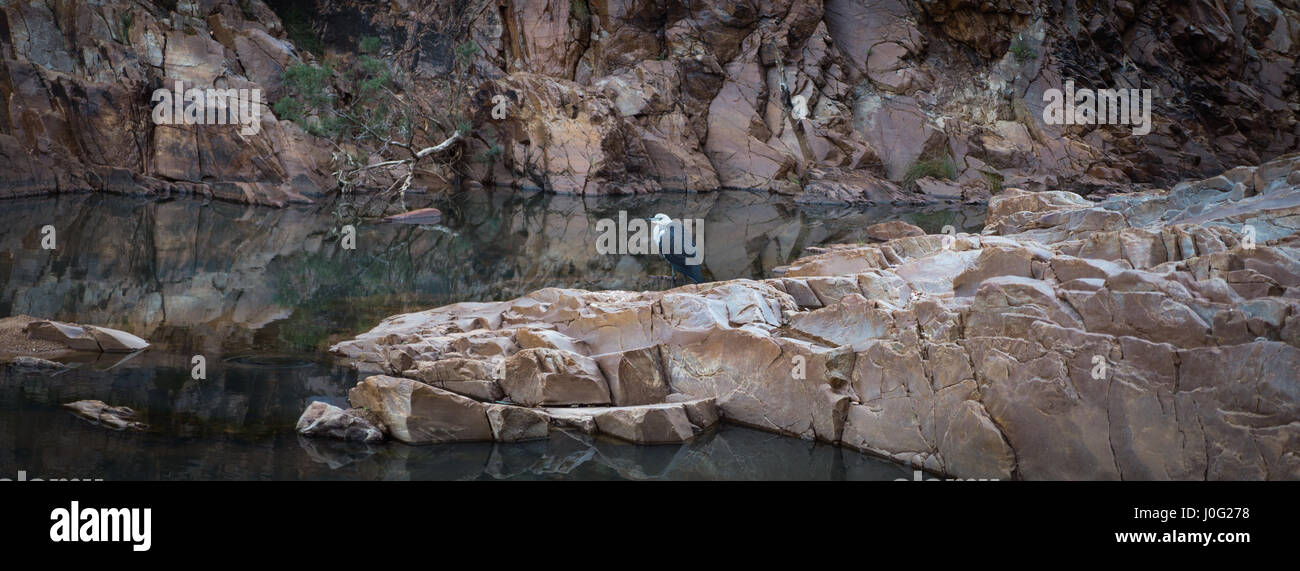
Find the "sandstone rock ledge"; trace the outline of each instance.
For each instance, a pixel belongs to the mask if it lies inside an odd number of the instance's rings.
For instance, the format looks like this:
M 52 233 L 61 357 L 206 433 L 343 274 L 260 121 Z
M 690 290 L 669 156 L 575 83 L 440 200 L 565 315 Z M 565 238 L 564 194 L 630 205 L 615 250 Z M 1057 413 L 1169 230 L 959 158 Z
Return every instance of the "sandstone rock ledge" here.
M 992 199 L 983 235 L 907 236 L 872 245 L 836 247 L 790 264 L 779 278 L 720 282 L 655 292 L 544 289 L 511 301 L 460 304 L 391 317 L 369 332 L 332 348 L 371 376 L 352 390 L 352 404 L 377 412 L 396 439 L 411 442 L 490 438 L 530 431 L 505 428 L 486 402 L 503 396 L 545 416 L 548 425 L 596 431 L 643 443 L 689 437 L 689 427 L 710 423 L 709 414 L 657 403 L 708 403 L 726 421 L 847 446 L 958 478 L 1041 479 L 1300 479 L 1300 154 L 1166 190 L 1116 196 L 1096 205 L 1071 193 L 1007 190 Z M 542 422 L 519 413 L 519 424 Z M 616 413 L 607 406 L 643 408 Z
M 20 315 L 0 319 L 0 363 L 11 362 L 26 366 L 58 365 L 49 360 L 62 358 L 74 353 L 131 353 L 146 349 L 150 346 L 145 340 L 126 332 L 110 328 L 87 325 L 81 325 L 45 320 Z

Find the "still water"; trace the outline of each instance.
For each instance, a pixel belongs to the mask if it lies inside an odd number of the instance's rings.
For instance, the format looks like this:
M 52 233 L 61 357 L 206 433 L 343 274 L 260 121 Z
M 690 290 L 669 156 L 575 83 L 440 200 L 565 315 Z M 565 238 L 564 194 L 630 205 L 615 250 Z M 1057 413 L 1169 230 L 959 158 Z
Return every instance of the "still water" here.
M 659 213 L 705 220 L 705 275 L 714 279 L 763 278 L 811 245 L 861 242 L 866 226 L 899 218 L 936 233 L 946 224 L 968 232 L 981 228 L 983 208 L 937 207 L 923 209 L 813 207 L 775 201 L 770 195 L 741 192 L 588 198 L 484 190 L 447 197 L 408 197 L 403 205 L 359 198 L 277 210 L 189 199 L 163 201 L 98 195 L 0 201 L 0 316 L 25 315 L 115 327 L 147 338 L 155 346 L 136 355 L 89 357 L 54 375 L 0 366 L 0 477 L 99 478 L 106 480 L 281 479 L 888 479 L 911 476 L 910 470 L 851 451 L 733 426 L 720 427 L 681 445 L 639 446 L 557 432 L 548 440 L 514 444 L 473 443 L 415 447 L 392 443 L 366 446 L 297 436 L 291 428 L 306 404 L 319 399 L 346 407 L 346 392 L 357 380 L 355 372 L 324 354 L 329 345 L 371 328 L 386 316 L 455 302 L 508 299 L 545 286 L 596 289 L 663 289 L 668 266 L 656 257 L 597 254 L 595 224 L 601 218 L 646 217 Z M 144 433 L 116 432 L 84 422 L 59 408 L 60 403 L 93 398 L 139 410 L 152 429 Z M 441 223 L 421 226 L 382 223 L 380 216 L 429 205 L 445 212 Z M 190 358 L 205 356 L 207 379 L 191 379 Z M 41 249 L 42 226 L 56 227 L 56 249 Z M 342 247 L 347 226 L 355 229 L 355 250 Z

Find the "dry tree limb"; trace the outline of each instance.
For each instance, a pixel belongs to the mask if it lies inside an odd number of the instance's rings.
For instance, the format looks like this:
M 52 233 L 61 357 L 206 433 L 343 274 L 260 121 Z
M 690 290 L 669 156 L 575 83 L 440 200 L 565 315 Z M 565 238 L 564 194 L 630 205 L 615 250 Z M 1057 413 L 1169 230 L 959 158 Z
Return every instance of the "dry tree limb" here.
M 371 180 L 373 171 L 380 169 L 387 169 L 401 167 L 405 167 L 405 174 L 400 176 L 383 192 L 386 194 L 395 192 L 402 193 L 409 189 L 416 171 L 416 165 L 424 158 L 441 153 L 453 148 L 454 144 L 462 138 L 463 132 L 458 130 L 439 144 L 415 151 L 404 143 L 394 141 L 384 140 L 385 144 L 392 144 L 412 151 L 412 158 L 389 160 L 350 169 L 340 169 L 334 173 L 343 188 L 354 186 L 363 181 Z

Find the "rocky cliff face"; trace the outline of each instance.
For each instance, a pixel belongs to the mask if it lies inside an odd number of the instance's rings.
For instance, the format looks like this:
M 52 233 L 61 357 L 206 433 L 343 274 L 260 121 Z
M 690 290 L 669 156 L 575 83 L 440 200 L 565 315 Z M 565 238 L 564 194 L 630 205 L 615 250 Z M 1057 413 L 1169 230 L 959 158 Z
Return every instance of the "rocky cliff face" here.
M 376 3 L 324 0 L 305 4 L 326 53 L 354 52 L 361 36 L 380 37 L 386 57 L 424 91 L 446 81 L 460 44 L 476 44 L 467 80 L 474 93 L 464 110 L 474 126 L 458 170 L 474 181 L 586 194 L 742 187 L 796 194 L 811 202 L 944 200 L 980 200 L 1005 185 L 1034 190 L 1110 191 L 1144 183 L 1164 184 L 1272 159 L 1298 146 L 1296 57 L 1300 50 L 1300 14 L 1293 0 L 1241 2 L 1021 0 L 999 3 L 958 0 L 804 0 L 711 2 L 564 0 Z M 261 0 L 215 0 L 145 3 L 112 0 L 98 3 L 11 2 L 0 8 L 0 92 L 7 100 L 0 118 L 1 196 L 90 189 L 129 193 L 191 192 L 271 205 L 301 200 L 333 188 L 327 145 L 265 111 L 260 135 L 241 139 L 231 127 L 157 127 L 149 121 L 148 93 L 177 79 L 201 87 L 261 86 L 269 103 L 282 96 L 281 70 L 302 59 L 275 15 Z M 1042 120 L 1043 92 L 1071 81 L 1088 88 L 1152 88 L 1153 131 L 1139 137 L 1127 126 L 1051 126 Z
M 280 96 L 282 71 L 299 57 L 286 39 L 278 19 L 261 1 L 114 2 L 8 2 L 0 8 L 0 121 L 0 198 L 88 190 L 128 194 L 195 194 L 248 203 L 278 205 L 304 201 L 329 189 L 327 148 L 287 122 L 278 122 L 268 109 L 261 113 L 257 135 L 241 135 L 239 125 L 157 125 L 153 122 L 151 96 L 156 88 L 172 89 L 178 80 L 188 89 L 261 89 L 264 102 Z
M 1255 164 L 1297 147 L 1295 60 L 1299 17 L 1294 3 L 1130 2 L 1019 1 L 998 3 L 939 0 L 724 2 L 571 2 L 556 0 L 485 12 L 474 24 L 474 40 L 487 47 L 480 67 L 496 77 L 484 94 L 507 94 L 519 110 L 504 122 L 507 163 L 515 173 L 543 188 L 576 192 L 622 192 L 672 188 L 745 187 L 803 194 L 810 200 L 906 200 L 918 197 L 897 184 L 928 172 L 916 165 L 951 158 L 953 181 L 916 185 L 923 199 L 982 199 L 1001 185 L 1086 192 L 1138 183 L 1172 183 L 1193 174 L 1207 176 L 1240 164 Z M 1126 128 L 1049 126 L 1043 119 L 1044 90 L 1062 87 L 1068 80 L 1090 88 L 1153 88 L 1155 125 L 1149 136 L 1133 136 Z
M 537 425 L 572 429 L 573 404 L 605 406 L 576 414 L 596 417 L 586 429 L 632 440 L 623 424 L 605 428 L 599 415 L 702 402 L 715 407 L 724 420 L 855 448 L 962 478 L 1087 479 L 1294 479 L 1300 476 L 1300 400 L 1296 380 L 1300 358 L 1300 155 L 1293 156 L 1162 191 L 1116 196 L 1095 205 L 1073 193 L 1008 190 L 992 200 L 983 234 L 905 236 L 878 245 L 842 246 L 794 262 L 776 278 L 693 285 L 664 292 L 593 292 L 552 288 L 498 303 L 464 303 L 390 318 L 373 330 L 335 348 L 364 372 L 408 377 L 374 376 L 357 385 L 351 403 L 378 412 L 389 426 L 429 422 L 441 401 L 454 400 L 480 426 L 478 437 L 489 437 L 485 386 L 538 413 Z M 683 410 L 683 425 L 644 422 L 681 440 L 701 424 Z M 440 426 L 417 434 L 393 431 L 392 437 L 418 443 L 456 438 Z

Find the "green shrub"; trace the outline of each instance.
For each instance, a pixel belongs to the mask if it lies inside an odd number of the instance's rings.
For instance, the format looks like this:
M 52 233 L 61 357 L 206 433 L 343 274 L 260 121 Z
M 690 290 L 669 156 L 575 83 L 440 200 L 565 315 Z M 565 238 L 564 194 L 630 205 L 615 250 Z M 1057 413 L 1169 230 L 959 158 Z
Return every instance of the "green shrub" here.
M 458 65 L 465 66 L 469 64 L 481 51 L 480 46 L 475 42 L 470 40 L 455 46 L 455 58 Z
M 294 95 L 302 99 L 307 107 L 318 107 L 328 102 L 329 98 L 326 88 L 329 80 L 334 73 L 328 63 L 322 66 L 310 64 L 295 64 L 290 66 L 282 73 L 282 77 Z
M 918 180 L 928 177 L 945 180 L 952 180 L 956 178 L 958 171 L 955 161 L 946 153 L 940 156 L 925 158 L 920 158 L 907 168 L 902 184 L 906 188 L 914 188 Z
M 1002 191 L 1005 178 L 999 173 L 986 171 L 981 173 L 986 183 L 991 194 L 996 194 Z
M 575 19 L 581 21 L 589 20 L 590 16 L 589 10 L 585 0 L 570 0 L 570 16 Z
M 275 102 L 272 106 L 273 111 L 277 118 L 290 121 L 301 124 L 304 118 L 303 111 L 303 105 L 299 100 L 291 97 L 286 97 Z
M 1012 42 L 1009 51 L 1014 55 L 1018 62 L 1023 63 L 1030 60 L 1036 59 L 1038 55 L 1035 49 L 1022 39 L 1019 38 Z
M 489 141 L 489 147 L 480 153 L 479 160 L 484 163 L 490 164 L 494 162 L 496 158 L 503 153 L 503 147 L 495 141 Z
M 272 104 L 272 108 L 278 118 L 292 121 L 314 136 L 331 137 L 341 132 L 342 124 L 331 112 L 333 99 L 327 88 L 333 75 L 333 69 L 327 64 L 320 66 L 305 64 L 296 64 L 287 68 L 281 75 L 288 89 L 288 95 Z
M 359 52 L 363 54 L 378 54 L 381 47 L 381 42 L 378 37 L 368 36 L 363 36 L 358 45 Z
M 119 21 L 120 27 L 118 35 L 118 42 L 122 44 L 130 44 L 130 39 L 131 31 L 133 27 L 134 17 L 133 11 L 127 11 L 119 14 Z

